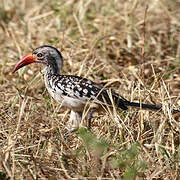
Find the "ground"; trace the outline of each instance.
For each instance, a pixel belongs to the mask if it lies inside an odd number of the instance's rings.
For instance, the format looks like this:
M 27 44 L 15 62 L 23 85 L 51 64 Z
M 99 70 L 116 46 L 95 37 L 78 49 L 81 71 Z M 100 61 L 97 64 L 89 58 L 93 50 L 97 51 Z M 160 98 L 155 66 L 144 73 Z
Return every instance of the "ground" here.
M 180 3 L 175 0 L 148 1 L 113 0 L 109 1 L 105 0 L 98 1 L 88 0 L 50 0 L 31 0 L 1 0 L 0 5 L 0 116 L 0 179 L 108 179 L 178 179 L 180 175 L 180 114 L 172 115 L 170 108 L 180 109 L 180 15 L 179 11 Z M 100 83 L 104 83 L 129 100 L 137 102 L 163 104 L 163 112 L 156 112 L 131 109 L 125 112 L 115 108 L 111 111 L 107 109 L 102 112 L 96 112 L 92 121 L 92 127 L 90 131 L 86 131 L 85 124 L 78 132 L 63 136 L 67 129 L 69 114 L 69 110 L 62 107 L 51 98 L 45 88 L 43 80 L 43 66 L 36 64 L 30 65 L 13 74 L 12 69 L 22 57 L 33 49 L 43 44 L 55 46 L 61 51 L 64 58 L 64 65 L 61 73 L 79 75 Z

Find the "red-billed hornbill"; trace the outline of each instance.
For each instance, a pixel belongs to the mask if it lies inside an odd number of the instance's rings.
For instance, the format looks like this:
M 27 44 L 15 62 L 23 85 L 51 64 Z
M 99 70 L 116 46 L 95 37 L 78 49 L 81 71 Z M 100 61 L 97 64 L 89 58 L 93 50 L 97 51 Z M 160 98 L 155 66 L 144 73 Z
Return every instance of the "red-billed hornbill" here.
M 127 110 L 129 106 L 130 107 L 146 109 L 157 111 L 162 110 L 162 105 L 146 104 L 142 104 L 134 102 L 130 102 L 112 90 L 95 83 L 88 79 L 77 76 L 71 75 L 61 75 L 59 72 L 62 67 L 63 63 L 63 59 L 61 53 L 55 48 L 51 46 L 45 45 L 39 47 L 32 52 L 26 55 L 15 67 L 14 72 L 23 67 L 31 63 L 41 63 L 46 65 L 46 69 L 44 77 L 46 87 L 48 91 L 53 98 L 64 106 L 70 108 L 71 112 L 70 119 L 75 129 L 77 129 L 82 118 L 82 114 L 87 103 L 91 102 L 92 103 L 96 104 L 112 106 L 112 102 L 117 107 L 123 110 Z M 179 110 L 172 110 L 172 113 L 179 113 Z M 91 114 L 89 117 L 90 118 Z

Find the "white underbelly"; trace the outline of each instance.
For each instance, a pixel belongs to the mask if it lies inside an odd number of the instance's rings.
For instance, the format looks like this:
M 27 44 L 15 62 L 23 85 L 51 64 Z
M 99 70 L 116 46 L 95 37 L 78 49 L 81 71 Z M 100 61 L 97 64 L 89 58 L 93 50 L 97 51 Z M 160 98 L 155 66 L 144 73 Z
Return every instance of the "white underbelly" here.
M 73 98 L 66 96 L 63 95 L 52 90 L 53 89 L 48 86 L 46 86 L 47 89 L 49 93 L 53 98 L 54 99 L 63 106 L 66 107 L 67 107 L 74 110 L 75 111 L 83 111 L 84 105 L 85 107 L 86 102 L 78 100 L 78 99 Z

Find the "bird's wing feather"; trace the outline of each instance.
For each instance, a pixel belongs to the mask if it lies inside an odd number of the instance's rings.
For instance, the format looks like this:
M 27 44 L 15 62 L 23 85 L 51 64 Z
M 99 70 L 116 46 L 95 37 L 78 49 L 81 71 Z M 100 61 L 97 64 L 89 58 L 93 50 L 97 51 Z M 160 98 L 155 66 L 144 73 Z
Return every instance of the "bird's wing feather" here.
M 122 97 L 113 91 L 113 90 L 105 88 L 102 86 L 93 82 L 94 81 L 89 80 L 85 78 L 82 78 L 78 76 L 66 75 L 51 76 L 51 80 L 49 80 L 51 87 L 58 93 L 69 97 L 78 99 L 82 101 L 91 101 L 99 104 L 100 103 L 111 105 L 113 100 L 116 106 L 125 110 L 127 109 L 127 108 L 124 103 L 126 101 L 128 101 Z

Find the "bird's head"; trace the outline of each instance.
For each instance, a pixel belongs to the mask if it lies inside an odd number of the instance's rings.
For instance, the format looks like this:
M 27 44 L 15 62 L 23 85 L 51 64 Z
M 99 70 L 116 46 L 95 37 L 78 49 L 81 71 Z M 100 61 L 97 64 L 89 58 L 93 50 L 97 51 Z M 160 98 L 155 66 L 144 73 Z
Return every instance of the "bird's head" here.
M 55 48 L 51 46 L 45 45 L 37 48 L 33 51 L 29 53 L 21 59 L 15 67 L 13 71 L 14 72 L 15 72 L 19 69 L 29 64 L 34 63 L 40 63 L 45 64 L 45 65 L 50 67 L 54 69 L 53 70 L 58 72 L 61 68 L 62 67 L 63 59 L 61 53 Z

